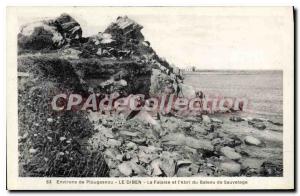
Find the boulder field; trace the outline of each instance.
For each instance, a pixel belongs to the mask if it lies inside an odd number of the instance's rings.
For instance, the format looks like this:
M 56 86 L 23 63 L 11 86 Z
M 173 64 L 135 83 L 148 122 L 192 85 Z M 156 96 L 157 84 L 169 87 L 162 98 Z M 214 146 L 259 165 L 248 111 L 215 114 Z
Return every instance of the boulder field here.
M 176 177 L 199 176 L 283 176 L 282 165 L 272 162 L 272 157 L 261 156 L 260 152 L 267 149 L 271 142 L 265 142 L 263 137 L 258 138 L 250 132 L 239 134 L 234 134 L 226 129 L 229 123 L 234 124 L 239 130 L 239 123 L 262 134 L 269 130 L 269 126 L 282 128 L 282 123 L 265 120 L 246 120 L 229 112 L 224 120 L 214 116 L 200 114 L 190 117 L 160 113 L 152 114 L 141 112 L 129 118 L 123 114 L 105 114 L 95 111 L 53 111 L 50 106 L 51 98 L 58 93 L 75 94 L 109 94 L 117 92 L 121 97 L 126 97 L 132 94 L 143 94 L 150 97 L 173 93 L 185 97 L 194 97 L 196 93 L 192 87 L 184 84 L 184 77 L 180 69 L 170 64 L 164 59 L 158 56 L 142 33 L 142 26 L 126 16 L 120 16 L 102 32 L 88 37 L 83 37 L 80 25 L 74 18 L 67 14 L 63 14 L 57 18 L 33 22 L 22 26 L 18 35 L 18 75 L 19 149 L 19 170 L 20 176 L 87 177 L 110 177 L 145 176 Z

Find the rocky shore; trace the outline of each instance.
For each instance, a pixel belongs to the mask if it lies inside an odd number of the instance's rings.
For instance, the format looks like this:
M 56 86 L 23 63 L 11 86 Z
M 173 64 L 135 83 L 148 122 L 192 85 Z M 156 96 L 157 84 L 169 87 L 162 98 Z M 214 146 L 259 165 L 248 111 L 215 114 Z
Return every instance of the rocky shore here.
M 19 160 L 20 176 L 92 177 L 155 176 L 167 177 L 206 176 L 283 176 L 282 157 L 282 146 L 281 123 L 259 118 L 247 118 L 229 109 L 224 114 L 183 116 L 178 113 L 168 114 L 160 113 L 152 114 L 142 111 L 128 118 L 128 114 L 105 114 L 95 111 L 53 111 L 50 105 L 52 97 L 59 93 L 95 94 L 103 95 L 117 92 L 120 97 L 127 97 L 133 94 L 143 94 L 148 97 L 161 95 L 167 93 L 174 93 L 183 97 L 193 97 L 196 93 L 195 89 L 184 83 L 184 77 L 179 69 L 157 55 L 141 32 L 143 27 L 127 17 L 119 17 L 102 32 L 90 37 L 83 37 L 80 25 L 75 19 L 65 13 L 55 19 L 35 22 L 22 26 L 18 35 L 18 83 L 19 93 L 18 102 L 19 124 Z M 275 154 L 274 147 L 279 149 Z
M 235 134 L 230 131 L 223 128 L 224 121 L 217 118 L 207 116 L 186 118 L 178 117 L 163 117 L 155 124 L 136 118 L 127 121 L 121 116 L 106 116 L 95 112 L 91 112 L 88 117 L 93 124 L 97 133 L 91 137 L 87 143 L 92 151 L 100 147 L 106 161 L 110 169 L 109 175 L 113 177 L 136 176 L 158 176 L 171 177 L 175 176 L 179 177 L 196 176 L 282 176 L 282 162 L 271 156 L 263 153 L 268 147 L 266 140 L 259 138 L 251 132 Z M 249 129 L 252 129 L 252 123 L 258 122 L 268 124 L 268 122 L 257 119 L 246 119 L 231 115 L 223 115 L 223 117 L 236 126 L 242 121 L 249 123 Z M 261 132 L 260 128 L 254 128 Z M 145 114 L 144 119 L 148 116 Z

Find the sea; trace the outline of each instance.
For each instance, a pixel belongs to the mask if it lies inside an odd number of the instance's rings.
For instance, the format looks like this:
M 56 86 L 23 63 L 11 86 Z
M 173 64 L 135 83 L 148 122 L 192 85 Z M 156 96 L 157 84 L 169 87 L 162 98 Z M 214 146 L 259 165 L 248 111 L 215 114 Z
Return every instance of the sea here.
M 245 122 L 236 123 L 229 120 L 229 116 L 233 115 L 238 115 L 244 117 L 258 117 L 282 123 L 283 119 L 283 72 L 278 70 L 270 71 L 232 71 L 228 70 L 222 71 L 209 71 L 191 72 L 186 72 L 184 75 L 184 83 L 202 91 L 207 95 L 242 98 L 240 97 L 247 97 L 249 102 L 248 110 L 229 114 L 230 115 L 220 114 L 216 117 L 223 121 L 222 128 L 228 132 L 232 133 L 242 138 L 250 135 L 260 139 L 267 145 L 261 148 L 260 147 L 246 146 L 244 147 L 251 155 L 251 157 L 255 157 L 255 161 L 263 161 L 267 160 L 279 165 L 282 164 L 283 158 L 283 126 L 273 126 L 269 123 L 266 124 L 267 128 L 264 130 L 257 130 L 250 126 Z
M 270 118 L 282 122 L 283 112 L 283 72 L 279 70 L 242 70 L 205 70 L 207 71 L 187 72 L 184 73 L 184 83 L 192 86 L 197 89 L 203 91 L 208 96 L 216 96 L 238 98 L 246 98 L 248 102 L 245 115 L 250 115 L 265 118 Z

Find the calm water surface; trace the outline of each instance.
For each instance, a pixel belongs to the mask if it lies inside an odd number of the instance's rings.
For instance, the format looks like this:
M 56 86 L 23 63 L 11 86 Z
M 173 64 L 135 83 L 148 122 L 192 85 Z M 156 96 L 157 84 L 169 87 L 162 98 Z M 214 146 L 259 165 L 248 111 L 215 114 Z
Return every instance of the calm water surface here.
M 283 108 L 283 71 L 204 71 L 202 72 L 193 72 L 185 73 L 185 83 L 191 85 L 196 88 L 201 90 L 207 95 L 230 97 L 236 97 L 240 98 L 245 97 L 250 101 L 247 108 L 251 111 L 252 115 L 270 118 L 280 120 L 280 118 L 282 122 Z

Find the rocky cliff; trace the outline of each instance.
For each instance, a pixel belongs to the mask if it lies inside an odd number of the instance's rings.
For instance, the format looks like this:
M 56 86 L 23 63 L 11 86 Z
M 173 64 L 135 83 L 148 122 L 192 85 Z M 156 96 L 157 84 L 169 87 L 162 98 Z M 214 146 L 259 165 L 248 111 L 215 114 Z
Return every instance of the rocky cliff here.
M 67 14 L 63 14 L 55 19 L 36 22 L 23 26 L 18 35 L 18 39 L 19 53 L 21 56 L 27 53 L 39 54 L 41 53 L 54 58 L 63 59 L 72 65 L 73 69 L 80 79 L 82 85 L 90 91 L 98 93 L 111 93 L 117 91 L 124 95 L 142 93 L 146 95 L 157 95 L 162 94 L 167 84 L 171 85 L 175 92 L 183 79 L 179 69 L 170 65 L 168 62 L 159 57 L 151 47 L 150 42 L 146 41 L 141 31 L 143 27 L 126 16 L 117 18 L 115 22 L 111 23 L 104 31 L 92 36 L 86 38 L 82 37 L 82 30 L 78 22 L 73 18 Z
M 83 94 L 93 92 L 103 94 L 117 92 L 124 96 L 141 93 L 150 96 L 157 96 L 167 91 L 177 93 L 181 96 L 194 96 L 195 92 L 190 86 L 182 84 L 182 77 L 178 68 L 174 67 L 158 56 L 145 39 L 141 31 L 143 27 L 127 17 L 119 17 L 102 32 L 90 37 L 82 37 L 82 30 L 77 21 L 67 14 L 63 14 L 57 18 L 32 23 L 21 27 L 18 37 L 18 60 L 19 84 L 18 88 L 19 152 L 19 175 L 25 177 L 44 177 L 48 176 L 57 177 L 101 177 L 108 176 L 112 177 L 155 176 L 163 177 L 214 176 L 283 176 L 282 159 L 278 159 L 274 154 L 282 155 L 282 142 L 273 141 L 269 131 L 261 131 L 275 125 L 278 130 L 283 125 L 266 120 L 233 116 L 218 116 L 214 118 L 204 115 L 198 115 L 185 118 L 181 116 L 159 114 L 155 118 L 143 110 L 131 119 L 125 118 L 121 115 L 105 115 L 100 112 L 90 111 L 53 111 L 50 106 L 51 98 L 58 93 L 76 93 Z
M 172 83 L 174 87 L 179 83 L 181 76 L 176 72 L 176 68 L 172 67 L 165 61 L 159 58 L 141 33 L 143 27 L 127 17 L 118 17 L 116 21 L 107 27 L 103 33 L 88 37 L 82 37 L 82 30 L 79 23 L 73 18 L 65 13 L 57 18 L 34 22 L 21 27 L 18 37 L 18 58 L 19 92 L 18 102 L 19 124 L 19 147 L 20 151 L 19 162 L 20 176 L 108 176 L 109 169 L 102 156 L 102 152 L 96 149 L 92 151 L 86 147 L 86 142 L 95 132 L 93 125 L 87 118 L 87 114 L 80 111 L 66 111 L 59 113 L 51 109 L 51 98 L 58 93 L 74 93 L 85 94 L 93 92 L 106 94 L 117 92 L 122 96 L 140 93 L 147 95 L 158 94 L 164 91 L 165 81 Z

